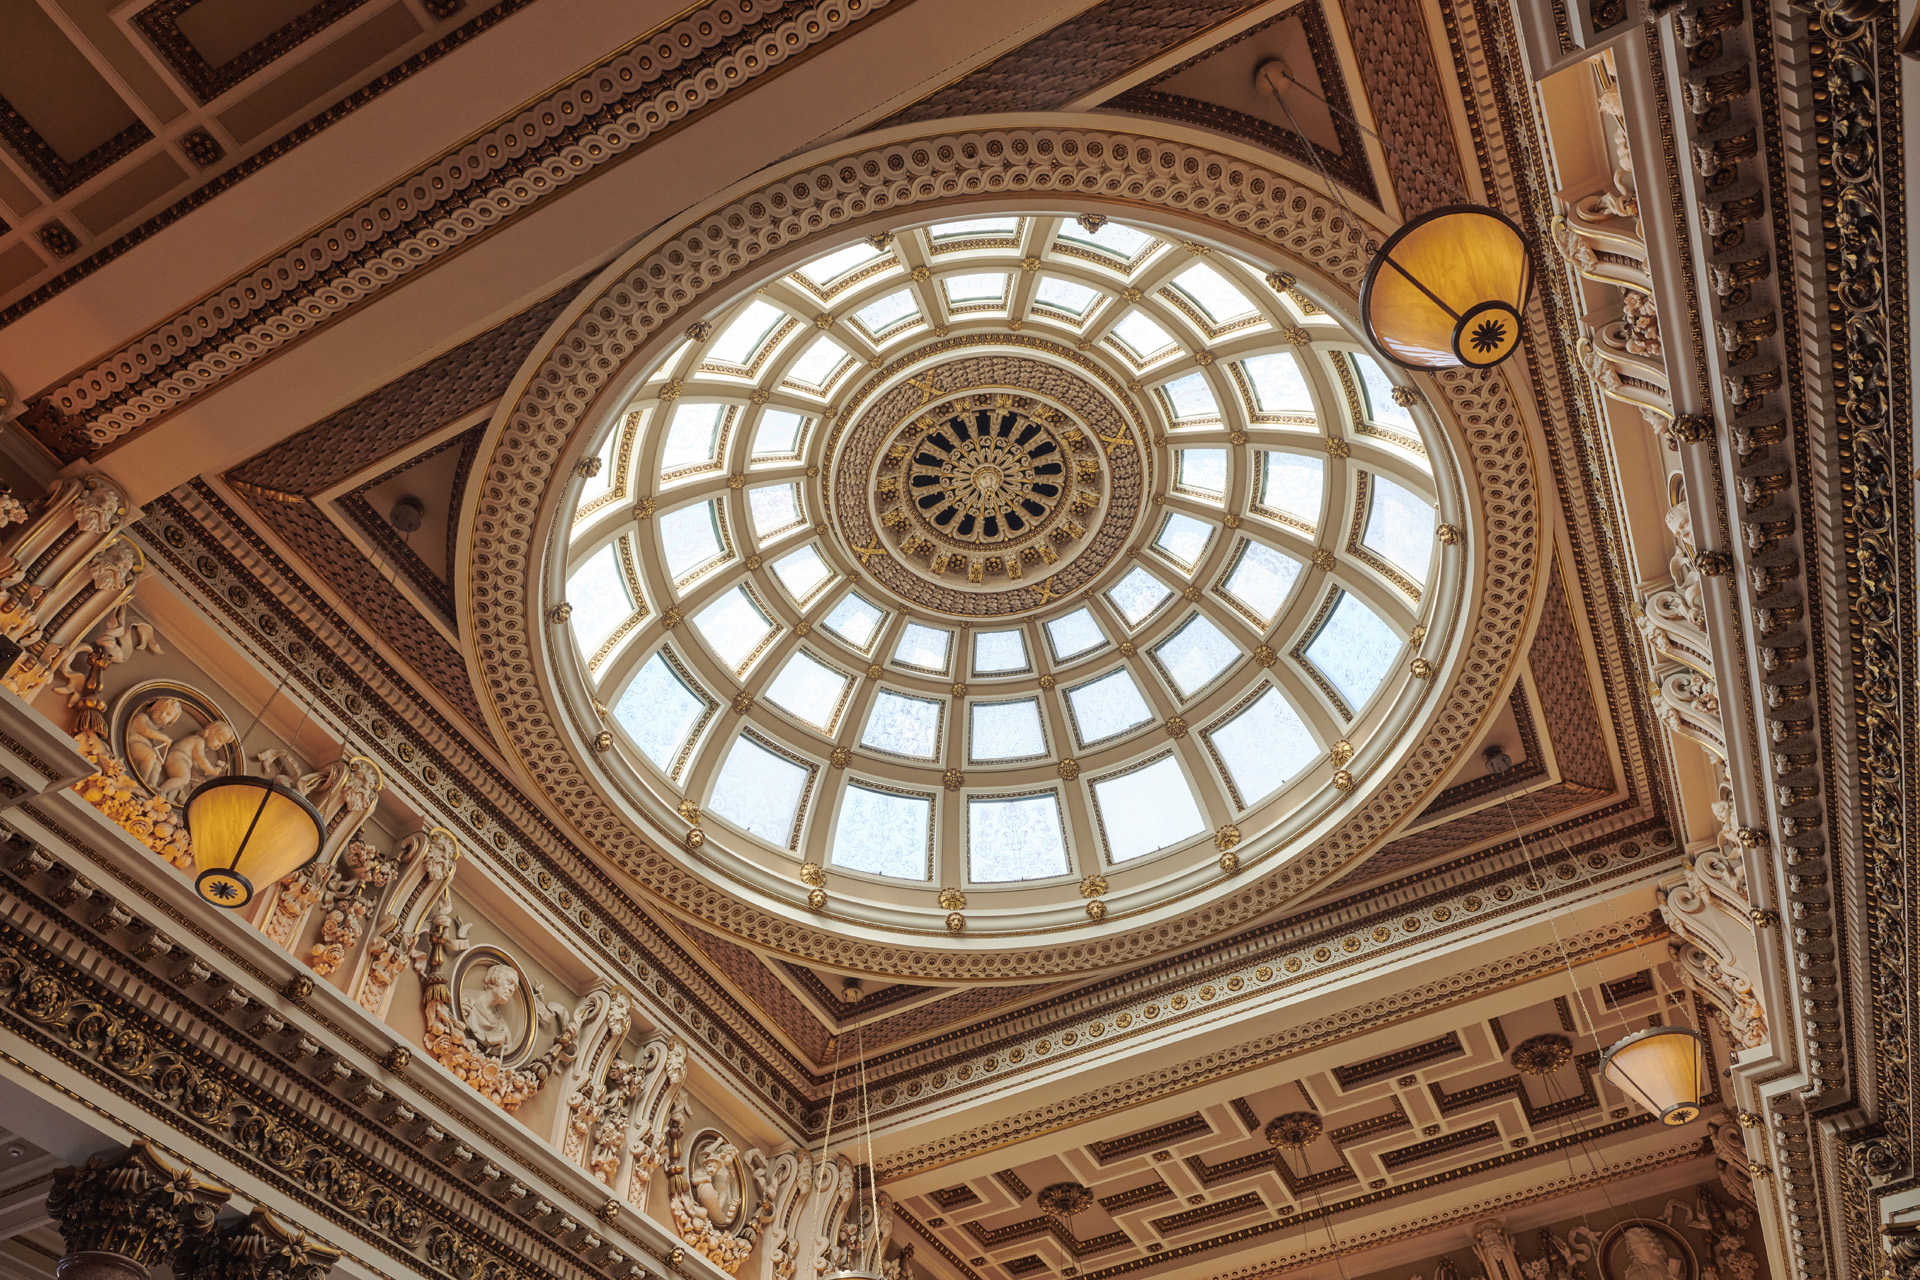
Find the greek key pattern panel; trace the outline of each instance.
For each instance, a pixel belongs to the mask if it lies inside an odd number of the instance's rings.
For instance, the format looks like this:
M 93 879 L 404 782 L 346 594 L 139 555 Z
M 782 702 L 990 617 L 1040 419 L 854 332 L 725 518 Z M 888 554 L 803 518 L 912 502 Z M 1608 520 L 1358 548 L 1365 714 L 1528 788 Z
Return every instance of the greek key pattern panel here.
M 716 0 L 495 126 L 92 366 L 49 390 L 31 416 L 44 444 L 66 460 L 87 456 L 224 381 L 636 148 L 777 67 L 842 36 L 852 25 L 899 0 L 817 0 L 802 5 L 773 0 Z
M 468 606 L 482 678 L 530 771 L 606 856 L 655 891 L 727 932 L 818 963 L 849 963 L 846 942 L 789 916 L 775 916 L 714 891 L 645 841 L 604 799 L 572 753 L 536 676 L 540 510 L 591 404 L 635 351 L 711 291 L 797 240 L 965 191 L 1030 196 L 1063 190 L 1210 218 L 1298 261 L 1312 263 L 1338 288 L 1353 290 L 1366 262 L 1358 230 L 1323 196 L 1255 165 L 1182 144 L 1115 131 L 1019 128 L 934 136 L 860 151 L 765 185 L 656 246 L 590 305 L 545 358 L 484 458 Z M 1204 912 L 1158 929 L 1114 933 L 1093 945 L 959 954 L 924 952 L 910 945 L 864 947 L 856 963 L 911 979 L 1009 978 L 1131 961 L 1226 928 L 1301 894 L 1358 859 L 1434 789 L 1478 728 L 1515 662 L 1538 573 L 1539 508 L 1519 407 L 1498 373 L 1452 370 L 1434 381 L 1444 415 L 1457 423 L 1470 464 L 1477 552 L 1484 568 L 1460 642 L 1471 656 L 1411 760 L 1331 836 Z

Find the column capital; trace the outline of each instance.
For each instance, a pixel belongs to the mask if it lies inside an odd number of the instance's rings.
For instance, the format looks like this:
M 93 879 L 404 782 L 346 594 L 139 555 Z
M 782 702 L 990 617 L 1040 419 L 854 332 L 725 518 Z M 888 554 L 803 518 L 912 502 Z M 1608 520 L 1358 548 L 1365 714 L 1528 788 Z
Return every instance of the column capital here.
M 325 1280 L 341 1252 L 309 1237 L 302 1229 L 286 1223 L 265 1209 L 255 1207 L 247 1218 L 233 1222 L 215 1233 L 188 1238 L 172 1267 L 178 1280 Z
M 143 1138 L 124 1150 L 93 1156 L 82 1166 L 57 1172 L 47 1199 L 47 1213 L 56 1220 L 69 1249 L 59 1274 L 112 1272 L 142 1279 L 155 1264 L 167 1260 L 186 1238 L 207 1233 L 232 1190 L 197 1177 L 190 1168 L 177 1168 L 158 1156 Z

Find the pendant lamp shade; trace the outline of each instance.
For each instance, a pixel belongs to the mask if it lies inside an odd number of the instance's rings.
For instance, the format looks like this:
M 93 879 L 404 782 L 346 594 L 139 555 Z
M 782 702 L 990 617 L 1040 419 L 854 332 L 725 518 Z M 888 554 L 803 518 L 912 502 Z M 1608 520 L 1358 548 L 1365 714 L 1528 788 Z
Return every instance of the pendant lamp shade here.
M 1490 367 L 1506 359 L 1519 344 L 1521 315 L 1534 285 L 1529 245 L 1519 228 L 1499 211 L 1480 205 L 1464 204 L 1437 208 L 1400 227 L 1377 252 L 1363 283 L 1360 310 L 1367 334 L 1381 354 L 1404 367 L 1428 371 L 1460 367 Z
M 1669 1126 L 1685 1125 L 1701 1115 L 1701 1098 L 1706 1089 L 1706 1067 L 1701 1036 L 1690 1027 L 1656 1027 L 1629 1035 L 1609 1048 L 1601 1058 L 1603 1077 Z
M 234 775 L 214 778 L 200 785 L 187 799 L 185 813 L 197 870 L 195 889 L 205 901 L 225 909 L 239 909 L 252 900 L 256 885 L 270 884 L 302 868 L 317 856 L 326 835 L 325 821 L 309 801 L 281 783 L 254 776 Z

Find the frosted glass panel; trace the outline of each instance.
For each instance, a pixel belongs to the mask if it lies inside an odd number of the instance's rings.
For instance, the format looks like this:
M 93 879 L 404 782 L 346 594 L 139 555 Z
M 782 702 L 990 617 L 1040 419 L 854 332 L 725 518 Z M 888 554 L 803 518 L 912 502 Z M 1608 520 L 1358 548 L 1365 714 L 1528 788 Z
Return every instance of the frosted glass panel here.
M 621 432 L 617 428 L 608 438 L 597 455 L 600 466 L 594 475 L 584 479 L 578 501 L 580 506 L 585 506 L 610 492 L 614 477 L 614 467 Z
M 952 633 L 910 622 L 905 627 L 894 653 L 894 661 L 900 664 L 928 670 L 944 675 L 948 668 Z
M 613 715 L 645 757 L 664 773 L 673 774 L 687 737 L 708 707 L 704 699 L 692 691 L 658 652 L 641 667 L 613 709 Z
M 1113 326 L 1112 333 L 1138 360 L 1143 360 L 1172 346 L 1172 340 L 1163 328 L 1140 311 L 1131 311 Z
M 1240 714 L 1209 735 L 1237 789 L 1242 808 L 1256 804 L 1313 763 L 1320 751 L 1298 713 L 1276 689 L 1270 688 Z
M 1253 314 L 1256 310 L 1246 297 L 1215 269 L 1203 263 L 1197 263 L 1173 278 L 1173 285 L 1198 306 L 1215 325 Z
M 1067 690 L 1078 745 L 1084 748 L 1143 724 L 1152 719 L 1152 712 L 1129 672 L 1123 667 L 1101 678 Z
M 798 524 L 801 519 L 797 484 L 765 486 L 748 490 L 749 509 L 756 535 L 762 538 Z
M 1200 520 L 1177 512 L 1169 515 L 1154 545 L 1162 550 L 1177 563 L 1190 570 L 1197 567 L 1204 555 L 1212 534 L 1212 526 Z
M 1382 476 L 1374 475 L 1370 484 L 1370 509 L 1363 544 L 1402 570 L 1417 583 L 1426 581 L 1434 544 L 1434 509 L 1424 499 Z
M 851 678 L 819 662 L 804 652 L 797 652 L 786 664 L 767 689 L 766 700 L 790 713 L 804 723 L 830 734 L 836 722 Z
M 1046 623 L 1047 634 L 1056 660 L 1064 661 L 1092 651 L 1105 643 L 1105 638 L 1089 610 L 1082 608 L 1072 613 Z
M 1151 614 L 1172 595 L 1172 590 L 1145 570 L 1136 566 L 1107 593 L 1109 599 L 1130 627 L 1136 625 Z
M 776 846 L 789 847 L 794 837 L 793 829 L 808 778 L 807 770 L 743 737 L 737 739 L 718 777 L 706 807 L 723 818 Z
M 972 799 L 968 809 L 968 846 L 969 878 L 976 883 L 998 883 L 1067 875 L 1068 867 L 1057 797 L 1051 791 L 1043 795 L 1010 799 Z
M 706 360 L 737 366 L 747 366 L 767 335 L 773 330 L 785 313 L 763 301 L 756 300 L 748 305 L 703 354 Z
M 953 304 L 1001 300 L 1006 293 L 1008 277 L 1003 273 L 975 273 L 948 277 L 942 281 L 948 302 Z
M 754 458 L 792 456 L 797 450 L 801 430 L 806 420 L 804 416 L 787 410 L 769 409 L 763 413 L 752 443 L 751 452 Z
M 1294 357 L 1282 352 L 1248 358 L 1242 366 L 1253 389 L 1256 407 L 1263 412 L 1312 412 L 1314 407 L 1308 385 Z
M 1054 277 L 1043 277 L 1036 288 L 1035 297 L 1036 302 L 1077 317 L 1082 316 L 1097 296 L 1097 291 L 1092 287 Z
M 1124 775 L 1097 783 L 1092 787 L 1111 861 L 1121 862 L 1151 853 L 1202 834 L 1206 825 L 1177 761 L 1170 757 Z
M 1263 544 L 1249 541 L 1244 546 L 1234 570 L 1225 583 L 1225 590 L 1269 624 L 1276 618 L 1299 575 L 1301 566 L 1297 561 Z
M 1384 680 L 1403 644 L 1399 636 L 1367 606 L 1350 593 L 1342 593 L 1341 599 L 1306 650 L 1306 655 L 1337 689 L 1356 715 Z
M 925 795 L 899 795 L 850 783 L 843 796 L 836 825 L 830 861 L 837 866 L 882 876 L 925 881 L 929 876 L 933 803 Z
M 882 251 L 863 241 L 813 260 L 799 268 L 799 273 L 816 285 L 824 286 L 853 270 L 868 263 L 881 256 Z
M 1267 452 L 1264 456 L 1261 505 L 1282 511 L 1311 524 L 1318 524 L 1321 511 L 1324 480 L 1324 462 L 1320 459 L 1291 453 Z
M 796 601 L 804 603 L 816 590 L 832 576 L 831 571 L 814 546 L 809 544 L 774 562 L 772 567 L 781 584 Z
M 694 624 L 706 642 L 728 667 L 737 672 L 773 630 L 773 624 L 751 599 L 742 587 L 736 587 L 717 599 L 694 617 Z
M 1226 451 L 1219 449 L 1184 449 L 1177 452 L 1178 483 L 1184 487 L 1218 496 L 1224 495 L 1226 482 Z
M 845 350 L 828 337 L 817 338 L 801 355 L 787 371 L 787 378 L 806 387 L 823 388 L 847 357 Z
M 1000 218 L 978 218 L 937 224 L 929 228 L 930 237 L 937 242 L 954 239 L 996 235 L 1003 236 L 1012 234 L 1018 230 L 1020 220 L 1016 217 Z
M 871 332 L 878 333 L 907 318 L 919 314 L 918 305 L 911 290 L 902 289 L 879 300 L 855 312 L 856 319 Z
M 1218 417 L 1220 413 L 1216 399 L 1204 375 L 1196 372 L 1162 385 L 1162 389 L 1168 400 L 1176 420 Z
M 616 544 L 610 543 L 588 559 L 568 580 L 566 598 L 572 607 L 571 622 L 576 639 L 583 654 L 592 655 L 634 610 L 617 558 Z
M 1025 671 L 1030 665 L 1023 633 L 1018 630 L 976 633 L 974 643 L 973 672 L 977 675 Z
M 825 618 L 821 625 L 863 653 L 869 649 L 884 615 L 882 610 L 856 594 L 849 594 L 843 598 Z
M 1173 685 L 1183 698 L 1191 698 L 1241 657 L 1240 648 L 1203 615 L 1196 615 L 1154 650 Z
M 714 456 L 726 407 L 719 404 L 697 404 L 681 403 L 675 409 L 664 441 L 660 463 L 663 471 L 711 461 Z
M 970 760 L 975 763 L 1039 757 L 1047 752 L 1037 699 L 1023 699 L 1016 701 L 972 704 L 970 708 Z
M 892 754 L 918 759 L 934 759 L 938 757 L 942 704 L 938 701 L 911 697 L 883 690 L 876 697 L 861 741 L 863 746 Z
M 1062 239 L 1096 245 L 1114 254 L 1123 260 L 1130 261 L 1154 242 L 1154 238 L 1131 227 L 1115 222 L 1108 221 L 1096 231 L 1089 232 L 1075 221 L 1063 221 L 1058 233 Z
M 718 559 L 724 553 L 718 526 L 718 507 L 711 501 L 671 511 L 657 518 L 664 559 L 671 577 L 678 579 Z

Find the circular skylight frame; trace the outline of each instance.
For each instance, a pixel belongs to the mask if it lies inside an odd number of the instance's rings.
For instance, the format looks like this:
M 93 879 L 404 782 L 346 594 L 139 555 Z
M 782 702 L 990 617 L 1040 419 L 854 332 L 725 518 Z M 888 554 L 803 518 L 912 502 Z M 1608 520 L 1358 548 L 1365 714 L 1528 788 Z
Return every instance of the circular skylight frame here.
M 1458 472 L 1446 447 L 1432 446 L 1445 437 L 1427 412 L 1423 442 L 1437 461 L 1436 476 L 1422 476 L 1407 451 L 1386 442 L 1384 435 L 1361 433 L 1352 418 L 1360 392 L 1328 359 L 1345 359 L 1348 352 L 1372 356 L 1329 316 L 1313 317 L 1282 301 L 1263 283 L 1255 288 L 1244 271 L 1238 281 L 1266 315 L 1265 340 L 1210 334 L 1154 293 L 1160 277 L 1207 259 L 1174 241 L 1142 266 L 1146 269 L 1116 275 L 1092 264 L 1053 265 L 1050 254 L 1026 255 L 1023 246 L 1009 258 L 984 245 L 946 251 L 958 256 L 924 282 L 935 286 L 949 274 L 979 274 L 988 265 L 1006 270 L 1017 291 L 1023 277 L 1062 278 L 1102 290 L 1100 306 L 1110 323 L 1125 309 L 1149 311 L 1184 347 L 1206 351 L 1214 358 L 1200 366 L 1187 355 L 1129 371 L 1140 392 L 1129 392 L 1157 418 L 1155 435 L 1166 434 L 1174 447 L 1220 447 L 1239 458 L 1229 463 L 1228 491 L 1217 503 L 1202 494 L 1178 491 L 1168 481 L 1156 476 L 1155 490 L 1165 500 L 1146 509 L 1153 520 L 1174 512 L 1211 518 L 1213 536 L 1199 571 L 1185 575 L 1176 564 L 1152 551 L 1138 559 L 1156 577 L 1176 589 L 1175 595 L 1132 628 L 1111 610 L 1102 617 L 1109 642 L 1097 650 L 1054 665 L 1034 619 L 976 630 L 1003 630 L 1018 625 L 1026 634 L 1030 671 L 1022 675 L 961 676 L 970 654 L 954 654 L 950 677 L 936 678 L 900 669 L 884 653 L 903 623 L 898 603 L 870 589 L 862 594 L 894 611 L 884 624 L 888 629 L 869 655 L 852 654 L 816 625 L 852 587 L 843 579 L 803 611 L 782 614 L 781 651 L 755 659 L 747 677 L 764 691 L 768 678 L 780 670 L 785 656 L 810 642 L 845 667 L 858 657 L 871 657 L 883 675 L 864 684 L 937 698 L 947 688 L 944 732 L 958 746 L 929 768 L 937 785 L 939 773 L 957 767 L 967 776 L 963 793 L 927 788 L 928 777 L 917 781 L 950 808 L 972 795 L 1056 789 L 1065 797 L 1089 786 L 1083 779 L 1156 763 L 1169 750 L 1182 751 L 1182 739 L 1169 738 L 1162 728 L 1173 715 L 1188 721 L 1188 737 L 1198 739 L 1201 727 L 1221 719 L 1220 712 L 1275 677 L 1296 704 L 1316 711 L 1314 722 L 1321 747 L 1343 739 L 1356 746 L 1362 765 L 1349 765 L 1349 772 L 1391 767 L 1374 740 L 1381 726 L 1401 727 L 1428 686 L 1401 673 L 1393 690 L 1372 699 L 1351 723 L 1338 719 L 1337 694 L 1325 682 L 1299 676 L 1289 653 L 1303 610 L 1318 610 L 1326 601 L 1323 591 L 1303 588 L 1302 582 L 1334 580 L 1380 607 L 1406 628 L 1424 624 L 1443 632 L 1457 607 L 1462 574 L 1450 571 L 1437 542 L 1420 601 L 1410 605 L 1390 569 L 1347 553 L 1349 527 L 1365 513 L 1357 513 L 1355 475 L 1364 466 L 1370 473 L 1428 487 L 1441 500 L 1445 520 L 1459 526 Z M 1117 866 L 1081 834 L 1069 840 L 1073 862 L 1066 874 L 1018 885 L 986 885 L 970 879 L 949 861 L 921 884 L 894 880 L 836 867 L 827 861 L 823 845 L 832 834 L 832 813 L 810 817 L 800 852 L 784 852 L 716 817 L 701 802 L 733 739 L 731 697 L 714 698 L 718 707 L 696 752 L 705 756 L 706 768 L 682 775 L 690 792 L 661 795 L 652 784 L 662 781 L 647 761 L 622 757 L 618 751 L 599 757 L 623 797 L 636 812 L 673 800 L 672 812 L 684 815 L 680 801 L 698 814 L 704 838 L 689 859 L 748 889 L 771 890 L 788 901 L 804 901 L 805 886 L 797 878 L 802 855 L 814 847 L 830 872 L 830 900 L 837 924 L 869 927 L 881 938 L 904 928 L 924 938 L 938 938 L 945 909 L 935 911 L 942 888 L 962 888 L 969 900 L 965 915 L 970 940 L 995 932 L 1093 928 L 1076 893 L 1063 901 L 1062 887 L 1072 889 L 1087 875 L 1107 878 L 1109 922 L 1127 913 L 1186 898 L 1220 880 L 1213 823 L 1190 841 Z M 1158 711 L 1167 713 L 1088 751 L 1072 746 L 1075 726 L 1062 714 L 1047 717 L 1048 739 L 1055 756 L 1070 753 L 1080 766 L 1079 778 L 1035 777 L 1033 766 L 996 768 L 966 760 L 965 710 L 972 701 L 1006 702 L 1013 694 L 1050 695 L 1063 707 L 1066 686 L 1116 669 L 1116 662 L 1149 674 L 1144 686 Z M 1270 629 L 1280 654 L 1272 668 L 1262 670 L 1245 656 L 1227 674 L 1181 698 L 1169 681 L 1154 682 L 1148 653 L 1187 623 L 1197 611 L 1250 651 L 1259 640 L 1215 588 L 1224 576 L 1221 567 L 1240 537 L 1257 533 L 1257 540 L 1303 563 L 1278 626 Z M 1241 357 L 1278 346 L 1307 356 L 1304 369 L 1323 415 L 1330 404 L 1345 456 L 1328 451 L 1323 437 L 1248 422 L 1244 401 L 1228 370 Z M 1317 536 L 1308 538 L 1283 519 L 1262 515 L 1238 499 L 1251 483 L 1252 457 L 1263 442 L 1275 451 L 1322 457 L 1326 467 Z M 690 619 L 732 580 L 755 572 L 744 568 L 750 554 L 767 561 L 814 540 L 826 555 L 836 550 L 818 534 L 819 492 L 808 495 L 808 528 L 780 536 L 764 550 L 748 528 L 731 530 L 738 550 L 721 575 L 702 591 L 695 573 L 694 595 L 681 599 L 649 598 L 650 617 L 636 631 L 646 631 L 670 606 Z M 819 461 L 736 466 L 721 460 L 705 479 L 682 477 L 653 494 L 661 512 L 773 482 L 820 480 L 804 471 Z M 1216 428 L 1180 428 L 1166 418 L 1168 406 L 1149 389 L 1169 374 L 1202 370 L 1214 384 L 1215 398 L 1228 412 Z M 817 335 L 798 323 L 804 318 L 791 315 L 797 337 L 784 337 L 774 360 L 756 381 L 727 388 L 748 399 L 741 408 L 763 412 L 781 407 L 809 407 L 817 418 L 824 416 L 825 403 L 773 390 L 763 405 L 751 404 L 752 391 L 779 383 L 782 368 L 803 354 Z M 624 657 L 616 657 L 594 674 L 617 683 L 664 645 L 670 646 L 684 665 L 697 667 L 700 647 L 689 624 L 663 631 L 656 624 L 644 640 L 624 642 Z M 868 750 L 853 746 L 859 759 L 843 771 L 831 764 L 831 742 L 803 736 L 818 765 L 814 784 L 877 777 L 880 781 L 901 783 L 896 761 L 875 769 Z M 1324 757 L 1246 813 L 1234 807 L 1226 815 L 1232 825 L 1251 824 L 1260 813 L 1299 790 L 1326 793 Z M 848 314 L 898 290 L 904 271 L 817 300 Z M 649 369 L 641 392 L 679 382 L 677 398 L 685 404 L 703 396 L 696 384 L 680 376 L 691 365 L 685 350 L 675 350 L 674 362 Z M 1346 801 L 1344 795 L 1315 814 L 1302 807 L 1277 829 L 1282 843 L 1302 843 Z M 572 546 L 566 562 L 572 568 L 614 535 L 628 531 L 622 521 L 590 522 L 585 538 Z M 865 349 L 888 359 L 936 340 L 929 330 L 885 336 Z M 954 335 L 992 332 L 1003 317 L 978 312 L 943 318 Z M 1076 337 L 1067 326 L 1050 326 L 1030 313 L 1021 317 L 1027 337 L 1043 335 L 1058 342 Z M 734 460 L 740 457 L 739 443 L 751 438 L 757 423 L 750 413 L 738 414 L 730 432 Z M 712 343 L 739 314 L 754 291 L 745 291 L 740 300 L 716 311 Z M 1133 562 L 1112 566 L 1082 599 L 1102 594 L 1129 571 Z M 1310 565 L 1312 550 L 1325 545 L 1334 548 L 1338 566 L 1331 575 Z M 1224 791 L 1219 768 L 1188 769 L 1189 781 Z M 759 591 L 763 605 L 777 611 L 796 602 L 773 588 Z M 1279 336 L 1286 329 L 1306 328 L 1315 341 L 1294 349 Z M 711 695 L 750 691 L 729 687 L 708 669 L 702 682 Z M 1263 856 L 1263 849 L 1250 839 L 1235 850 L 1247 862 Z M 1183 601 L 1176 591 L 1185 584 L 1203 587 L 1199 601 Z M 1229 504 L 1241 507 L 1239 529 L 1223 528 Z M 959 845 L 950 835 L 956 824 L 949 818 L 934 844 Z M 838 382 L 851 387 L 870 373 L 865 368 L 841 375 Z M 857 741 L 861 715 L 842 716 Z M 965 698 L 953 697 L 950 686 L 962 680 L 970 686 Z M 654 430 L 649 455 L 657 457 L 664 431 Z M 1118 656 L 1116 640 L 1127 638 L 1136 652 Z M 844 249 L 852 238 L 810 256 L 810 260 Z M 763 283 L 788 279 L 793 267 L 769 275 Z M 852 558 L 837 556 L 836 570 L 846 575 Z M 1039 271 L 1024 268 L 1025 257 L 1041 256 Z M 617 420 L 635 403 L 630 397 L 609 418 Z M 759 716 L 765 700 L 758 693 L 749 715 Z M 1052 690 L 1038 687 L 1042 675 L 1055 675 Z M 824 427 L 818 420 L 809 444 L 816 447 Z M 792 634 L 802 620 L 812 633 L 802 638 Z M 1248 443 L 1232 445 L 1235 432 L 1245 432 Z M 896 371 L 895 384 L 912 375 L 912 370 Z M 1005 332 L 1010 349 L 1020 334 Z M 1126 291 L 1141 289 L 1140 298 L 1126 298 Z M 952 217 L 920 221 L 950 224 Z M 737 475 L 740 487 L 723 489 Z M 626 737 L 617 726 L 612 730 L 617 741 Z M 1231 255 L 1221 254 L 1220 263 L 1232 263 Z

